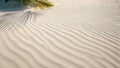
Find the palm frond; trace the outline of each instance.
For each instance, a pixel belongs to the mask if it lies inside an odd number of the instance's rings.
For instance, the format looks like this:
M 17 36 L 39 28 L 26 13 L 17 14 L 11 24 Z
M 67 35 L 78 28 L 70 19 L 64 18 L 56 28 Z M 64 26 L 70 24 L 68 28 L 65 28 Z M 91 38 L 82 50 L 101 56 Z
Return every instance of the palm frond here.
M 50 2 L 47 0 L 15 0 L 20 3 L 21 3 L 25 6 L 32 6 L 36 8 L 44 9 L 45 8 L 49 8 L 55 5 L 52 4 L 52 2 Z M 5 0 L 5 2 L 11 1 L 9 0 Z

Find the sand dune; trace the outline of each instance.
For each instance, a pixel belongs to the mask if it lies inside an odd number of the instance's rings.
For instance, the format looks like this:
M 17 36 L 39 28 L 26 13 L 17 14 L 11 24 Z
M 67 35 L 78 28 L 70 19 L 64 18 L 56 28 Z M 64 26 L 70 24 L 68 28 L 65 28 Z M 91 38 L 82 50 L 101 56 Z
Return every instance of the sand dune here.
M 110 0 L 77 0 L 79 1 L 69 0 L 67 1 L 63 0 L 57 1 L 59 0 L 51 0 L 55 3 L 55 7 L 51 9 L 47 10 L 43 10 L 33 11 L 33 9 L 22 11 L 2 12 L 1 10 L 0 15 L 0 32 L 1 30 L 0 37 L 0 68 L 120 68 L 120 36 L 119 9 L 119 0 L 114 0 L 116 1 Z

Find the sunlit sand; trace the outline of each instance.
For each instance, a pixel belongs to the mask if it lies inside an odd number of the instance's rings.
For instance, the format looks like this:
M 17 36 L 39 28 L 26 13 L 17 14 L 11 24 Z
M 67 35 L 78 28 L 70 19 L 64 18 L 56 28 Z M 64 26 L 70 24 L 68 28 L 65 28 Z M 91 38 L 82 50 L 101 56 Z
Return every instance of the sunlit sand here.
M 120 4 L 119 0 L 51 0 L 55 5 L 55 6 L 49 9 L 40 10 L 32 8 L 22 10 L 14 11 L 9 12 L 8 10 L 6 11 L 1 11 L 0 9 L 0 68 L 120 68 L 120 21 L 119 10 L 120 12 L 119 4 Z

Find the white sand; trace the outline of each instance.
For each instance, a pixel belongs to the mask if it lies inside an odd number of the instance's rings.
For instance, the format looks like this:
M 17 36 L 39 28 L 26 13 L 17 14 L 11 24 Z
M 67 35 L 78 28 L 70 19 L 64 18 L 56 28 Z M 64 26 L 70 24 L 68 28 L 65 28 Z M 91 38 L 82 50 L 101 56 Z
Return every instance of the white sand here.
M 53 1 L 55 5 L 56 6 L 51 9 L 50 9 L 43 11 L 37 11 L 37 12 L 29 10 L 30 11 L 17 11 L 9 13 L 5 12 L 0 12 L 0 30 L 2 31 L 0 37 L 0 68 L 120 68 L 120 24 L 119 22 L 120 18 L 119 13 L 120 9 L 118 3 L 119 5 L 119 0 L 76 0 L 78 1 L 72 0 L 52 0 L 52 3 Z M 13 27 L 14 24 L 18 25 L 17 26 L 7 31 L 4 31 L 4 29 Z M 27 24 L 24 26 L 20 26 L 20 24 Z

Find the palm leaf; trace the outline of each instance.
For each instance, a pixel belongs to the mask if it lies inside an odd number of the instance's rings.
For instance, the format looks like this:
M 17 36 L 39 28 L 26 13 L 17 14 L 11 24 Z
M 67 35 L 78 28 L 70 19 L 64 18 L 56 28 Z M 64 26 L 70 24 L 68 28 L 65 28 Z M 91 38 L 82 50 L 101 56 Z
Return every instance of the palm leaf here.
M 52 2 L 50 2 L 47 0 L 15 0 L 20 3 L 21 3 L 25 6 L 31 6 L 31 5 L 35 7 L 36 8 L 42 8 L 40 9 L 48 8 L 53 6 Z M 11 1 L 9 0 L 5 0 L 5 2 Z

